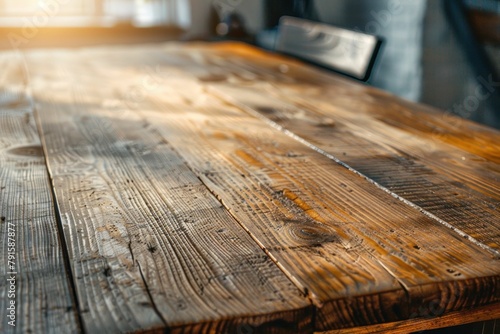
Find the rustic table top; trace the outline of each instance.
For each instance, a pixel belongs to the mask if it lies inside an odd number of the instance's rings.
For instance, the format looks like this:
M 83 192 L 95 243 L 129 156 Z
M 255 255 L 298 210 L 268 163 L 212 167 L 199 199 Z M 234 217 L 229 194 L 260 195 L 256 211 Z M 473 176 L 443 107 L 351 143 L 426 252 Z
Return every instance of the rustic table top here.
M 0 53 L 0 192 L 2 284 L 0 332 L 66 332 L 111 333 L 141 331 L 261 333 L 331 331 L 337 333 L 416 330 L 500 317 L 500 133 L 321 70 L 241 44 L 172 43 L 129 47 L 39 50 Z

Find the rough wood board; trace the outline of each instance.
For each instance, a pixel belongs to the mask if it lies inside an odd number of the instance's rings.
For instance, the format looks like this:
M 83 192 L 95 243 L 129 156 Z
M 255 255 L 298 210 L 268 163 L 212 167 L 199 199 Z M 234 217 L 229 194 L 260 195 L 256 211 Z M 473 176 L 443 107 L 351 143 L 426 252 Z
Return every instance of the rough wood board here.
M 371 294 L 359 295 L 359 298 L 341 298 L 321 305 L 321 300 L 315 300 L 317 306 L 323 306 L 320 310 L 325 315 L 334 315 L 345 321 L 334 324 L 335 318 L 324 319 L 320 312 L 317 329 L 336 328 L 359 322 L 380 322 L 393 317 L 405 316 L 410 317 L 422 307 L 435 307 L 436 303 L 443 312 L 477 305 L 498 299 L 498 267 L 497 262 L 489 256 L 492 252 L 485 251 L 473 244 L 425 218 L 424 220 L 414 219 L 422 216 L 409 208 L 402 209 L 399 214 L 407 216 L 399 222 L 416 223 L 411 229 L 407 224 L 402 227 L 395 221 L 391 221 L 376 233 L 363 225 L 364 221 L 346 221 L 345 217 L 352 214 L 341 211 L 345 208 L 344 197 L 349 199 L 349 189 L 358 196 L 363 185 L 356 185 L 356 179 L 351 180 L 355 185 L 342 182 L 346 187 L 337 182 L 348 172 L 343 170 L 328 176 L 327 180 L 319 181 L 326 184 L 326 196 L 319 198 L 325 194 L 312 180 L 318 171 L 329 170 L 333 162 L 312 152 L 296 142 L 292 143 L 276 131 L 269 129 L 264 122 L 249 117 L 231 106 L 225 106 L 204 91 L 199 92 L 199 87 L 193 79 L 200 74 L 200 82 L 211 85 L 218 80 L 226 80 L 222 67 L 224 60 L 212 67 L 205 63 L 199 52 L 188 52 L 178 44 L 162 50 L 155 47 L 138 50 L 124 49 L 93 51 L 86 52 L 72 63 L 68 57 L 64 56 L 60 59 L 51 54 L 50 61 L 46 60 L 46 65 L 52 62 L 70 64 L 63 75 L 67 80 L 61 80 L 61 75 L 55 72 L 55 77 L 51 67 L 46 66 L 45 79 L 38 83 L 40 90 L 50 86 L 54 101 L 40 101 L 42 107 L 57 106 L 61 108 L 49 111 L 60 117 L 69 110 L 73 112 L 73 105 L 82 106 L 90 114 L 86 117 L 73 119 L 72 122 L 85 129 L 86 137 L 70 129 L 61 130 L 57 125 L 61 123 L 67 124 L 67 118 L 53 117 L 55 123 L 49 126 L 48 135 L 52 135 L 51 131 L 63 133 L 70 142 L 80 142 L 69 153 L 73 154 L 68 161 L 61 161 L 61 156 L 56 156 L 56 147 L 52 153 L 57 163 L 66 167 L 59 170 L 61 178 L 66 177 L 85 168 L 89 165 L 94 166 L 93 161 L 80 161 L 80 157 L 88 157 L 89 146 L 103 157 L 103 153 L 110 153 L 106 145 L 118 142 L 124 137 L 129 142 L 134 142 L 140 138 L 148 137 L 147 143 L 159 142 L 162 150 L 169 151 L 163 147 L 171 148 L 173 144 L 176 150 L 186 144 L 189 149 L 206 156 L 218 152 L 216 161 L 224 161 L 223 157 L 230 157 L 230 165 L 237 165 L 242 169 L 232 170 L 230 181 L 238 180 L 238 186 L 250 184 L 265 195 L 252 202 L 240 203 L 230 200 L 232 196 L 237 198 L 245 195 L 250 189 L 242 188 L 240 192 L 225 193 L 229 188 L 216 186 L 224 183 L 223 174 L 212 173 L 222 167 L 207 164 L 207 158 L 202 164 L 198 158 L 189 152 L 177 151 L 173 155 L 179 158 L 179 154 L 189 159 L 191 167 L 210 188 L 211 193 L 218 196 L 218 203 L 222 202 L 225 207 L 240 208 L 240 212 L 232 209 L 231 213 L 237 218 L 236 213 L 240 214 L 239 221 L 252 233 L 255 240 L 271 240 L 280 238 L 277 227 L 271 219 L 266 220 L 272 228 L 269 232 L 263 231 L 259 238 L 255 238 L 258 231 L 255 227 L 262 223 L 256 218 L 251 218 L 251 224 L 240 218 L 253 210 L 261 217 L 277 214 L 279 218 L 291 213 L 288 217 L 298 217 L 300 223 L 282 224 L 281 231 L 291 230 L 296 232 L 280 237 L 285 245 L 266 248 L 267 252 L 276 260 L 275 254 L 282 256 L 296 255 L 296 263 L 284 263 L 280 261 L 278 264 L 298 286 L 305 287 L 292 273 L 302 274 L 301 271 L 305 266 L 299 262 L 310 263 L 331 259 L 332 254 L 314 251 L 314 249 L 341 250 L 344 261 L 362 273 L 365 265 L 379 274 L 387 288 L 382 288 Z M 110 145 L 117 156 L 106 160 L 119 164 L 121 160 L 127 158 L 136 161 L 136 165 L 144 165 L 144 159 L 149 159 L 151 152 L 147 153 L 153 145 L 118 147 Z M 436 254 L 429 254 L 430 268 L 419 268 L 422 256 L 431 253 L 433 237 L 442 237 L 450 252 L 436 249 Z M 257 74 L 272 81 L 272 72 L 260 75 L 256 70 L 237 71 L 239 80 L 230 79 L 232 83 L 241 84 L 241 78 L 249 87 Z M 190 143 L 201 144 L 197 147 L 179 140 L 178 134 L 191 134 L 194 129 L 197 136 L 207 139 L 210 146 L 216 144 L 221 146 L 205 153 L 206 143 L 195 140 Z M 158 85 L 154 85 L 156 72 L 152 74 L 148 72 L 148 67 L 155 69 L 157 65 L 168 68 L 165 72 L 171 80 Z M 215 330 L 223 328 L 221 324 L 210 322 L 193 324 L 193 327 L 172 327 L 176 330 L 196 329 Z M 413 307 L 386 314 L 374 312 L 380 307 L 390 311 L 395 302 L 404 304 L 407 300 Z M 383 266 L 396 270 L 396 274 L 401 275 L 396 265 L 403 264 L 410 271 L 403 274 L 398 283 Z M 138 124 L 143 124 L 143 118 L 134 112 L 130 113 L 130 105 L 149 120 L 148 126 L 140 132 Z M 412 280 L 419 285 L 409 288 L 412 299 L 408 300 L 404 289 L 398 285 L 400 283 L 410 284 Z M 326 291 L 330 283 L 307 281 L 309 296 L 314 299 L 314 291 L 308 285 L 324 284 Z M 368 244 L 350 243 L 358 235 L 368 236 Z M 283 170 L 288 171 L 285 177 L 275 172 L 276 161 L 283 164 Z M 445 256 L 449 266 L 460 268 L 447 268 L 454 272 L 445 271 L 445 268 L 437 268 Z M 168 179 L 171 175 L 165 175 L 158 171 L 158 177 L 153 179 L 155 183 L 161 183 L 164 178 Z M 77 82 L 84 79 L 83 83 L 74 84 L 71 96 L 68 92 L 68 82 Z M 309 167 L 308 161 L 321 161 L 313 168 L 304 171 L 304 165 Z M 366 314 L 348 314 L 351 309 L 368 310 Z M 122 179 L 112 168 L 110 176 L 114 181 Z M 382 212 L 395 210 L 390 200 L 387 200 L 388 208 L 383 208 Z M 108 192 L 121 194 L 122 186 L 117 186 Z M 330 269 L 340 265 L 334 261 L 326 266 Z M 314 276 L 317 265 L 310 268 L 309 276 Z M 206 69 L 218 69 L 219 72 L 206 74 Z M 371 288 L 361 284 L 352 286 L 362 289 Z M 295 169 L 294 164 L 303 159 L 303 164 Z M 302 223 L 307 228 L 303 229 L 292 227 Z M 342 289 L 325 293 L 342 294 Z M 268 210 L 259 210 L 259 203 L 267 203 L 262 208 Z M 353 231 L 350 227 L 352 222 L 359 229 Z M 104 273 L 115 274 L 112 270 L 108 271 L 104 268 Z M 393 302 L 388 305 L 378 305 L 382 302 Z M 241 324 L 240 319 L 232 318 L 237 324 Z M 249 323 L 256 324 L 259 320 L 252 319 Z M 204 65 L 198 68 L 194 66 L 199 62 Z M 331 224 L 337 229 L 332 234 Z M 290 171 L 299 170 L 290 177 Z M 379 204 L 385 197 L 374 201 Z M 147 170 L 143 174 L 155 175 Z M 306 256 L 307 252 L 313 261 L 308 260 Z M 151 133 L 147 136 L 143 135 L 146 130 Z M 76 77 L 71 77 L 68 72 L 76 74 Z M 463 253 L 460 257 L 449 256 L 458 254 Z M 70 99 L 69 106 L 63 103 Z M 106 163 L 98 166 L 102 170 Z M 232 323 L 228 318 L 224 324 Z M 123 105 L 124 94 L 127 104 Z M 368 195 L 365 188 L 361 193 Z M 174 140 L 165 142 L 171 136 Z M 319 194 L 314 193 L 316 189 L 320 189 Z M 328 204 L 326 210 L 321 204 Z M 378 245 L 388 247 L 388 251 Z M 122 200 L 128 197 L 119 195 Z M 275 208 L 273 212 L 267 205 Z M 143 191 L 152 187 L 143 187 Z M 391 228 L 396 232 L 391 232 L 387 227 Z M 59 143 L 54 140 L 54 147 Z M 206 124 L 201 121 L 210 120 Z M 233 134 L 237 132 L 237 136 L 225 134 Z M 189 137 L 181 137 L 191 141 Z M 296 184 L 297 180 L 301 180 L 300 184 Z M 336 238 L 341 235 L 340 242 Z M 364 279 L 363 275 L 359 275 L 360 279 Z M 306 316 L 301 317 L 307 322 Z M 42 65 L 37 69 L 42 71 Z M 395 208 L 401 208 L 399 203 Z M 430 240 L 425 240 L 428 234 Z M 414 244 L 415 239 L 420 244 Z M 95 146 L 88 145 L 89 141 Z M 96 148 L 95 142 L 100 143 Z M 251 124 L 248 128 L 244 124 Z M 373 218 L 380 220 L 380 216 Z M 423 226 L 422 231 L 417 229 Z M 160 162 L 165 160 L 160 157 Z M 293 146 L 293 150 L 287 149 Z M 359 182 L 365 182 L 360 178 Z M 90 123 L 82 126 L 86 122 Z M 294 184 L 294 189 L 290 184 Z M 281 79 L 286 80 L 285 76 Z M 89 133 L 93 134 L 90 138 Z
M 442 316 L 428 315 L 422 319 L 412 319 L 400 322 L 383 324 L 370 326 L 329 331 L 315 334 L 380 334 L 384 333 L 399 334 L 415 333 L 428 330 L 478 322 L 492 320 L 496 320 L 497 324 L 500 320 L 500 304 L 488 305 L 471 310 L 467 310 L 460 312 L 453 312 Z M 492 329 L 492 331 L 484 332 L 491 334 L 498 333 Z
M 112 331 L 160 330 L 210 332 L 236 332 L 249 326 L 262 332 L 311 331 L 312 311 L 309 302 L 257 245 L 187 166 L 169 142 L 164 141 L 153 126 L 123 104 L 113 84 L 128 74 L 129 65 L 124 57 L 119 65 L 103 66 L 104 58 L 93 58 L 77 52 L 53 51 L 28 53 L 30 81 L 40 118 L 44 146 L 62 220 L 84 324 L 87 332 Z
M 464 236 L 473 238 L 487 247 L 500 250 L 500 165 L 500 134 L 496 131 L 457 118 L 439 114 L 424 107 L 406 102 L 372 88 L 359 85 L 330 76 L 294 61 L 261 52 L 246 46 L 221 44 L 213 47 L 200 46 L 184 51 L 187 55 L 191 52 L 189 71 L 200 78 L 204 83 L 216 88 L 211 91 L 245 109 L 268 119 L 299 137 L 313 146 L 335 157 L 389 190 L 421 208 Z
M 356 115 L 361 114 L 369 114 L 373 119 L 388 123 L 418 137 L 425 138 L 431 137 L 437 141 L 444 143 L 496 163 L 500 163 L 500 144 L 498 131 L 421 104 L 417 104 L 404 100 L 384 91 L 364 85 L 355 82 L 288 58 L 260 50 L 241 43 L 221 43 L 214 45 L 193 44 L 191 50 L 196 55 L 193 59 L 203 62 L 205 75 L 207 70 L 216 70 L 218 83 L 228 79 L 225 75 L 228 71 L 233 74 L 229 81 L 235 83 L 237 78 L 246 79 L 246 84 L 251 85 L 255 80 L 263 81 L 285 87 L 289 84 L 301 84 L 299 96 L 303 94 L 319 98 L 319 102 L 326 100 L 340 107 L 345 107 Z M 237 65 L 237 71 L 222 68 L 231 64 Z M 495 90 L 499 83 L 492 83 L 487 87 Z M 247 75 L 241 77 L 242 72 L 247 74 L 251 72 L 252 78 Z M 210 57 L 206 59 L 197 50 Z M 180 52 L 191 52 L 184 48 Z
M 250 118 L 227 115 L 228 109 L 214 103 L 198 114 L 187 106 L 177 109 L 167 103 L 163 109 L 176 113 L 171 118 L 156 115 L 150 116 L 153 124 L 159 124 L 159 130 L 179 151 L 201 178 L 221 199 L 226 206 L 280 265 L 307 290 L 320 308 L 317 313 L 317 328 L 355 323 L 382 321 L 391 316 L 408 317 L 422 306 L 437 302 L 446 311 L 464 307 L 469 301 L 473 304 L 496 300 L 500 297 L 494 293 L 500 284 L 498 262 L 490 251 L 485 251 L 414 209 L 407 206 L 350 172 L 301 145 L 291 143 L 285 135 L 281 136 Z M 394 276 L 412 299 L 406 304 L 404 295 L 392 286 L 394 280 L 388 273 Z M 474 301 L 461 292 L 463 288 L 480 299 Z M 182 110 L 188 110 L 192 115 L 182 116 Z M 398 308 L 401 313 L 395 315 L 390 311 Z M 379 308 L 381 313 L 370 313 Z M 483 277 L 475 283 L 474 277 Z
M 0 258 L 2 262 L 0 266 L 0 333 L 60 333 L 65 332 L 76 333 L 80 332 L 69 282 L 66 273 L 47 172 L 33 114 L 33 107 L 26 93 L 26 76 L 21 55 L 13 52 L 0 54 L 0 144 Z M 13 276 L 7 272 L 17 271 L 15 285 L 16 318 L 15 327 L 8 324 L 7 309 L 10 304 L 10 285 L 7 280 Z M 11 246 L 9 235 L 15 240 L 15 254 L 14 263 L 8 263 Z M 15 265 L 12 271 L 10 265 Z
M 132 87 L 143 87 L 141 99 L 129 100 L 179 152 L 203 181 L 296 284 L 308 292 L 317 307 L 316 328 L 323 329 L 387 321 L 391 317 L 409 317 L 423 308 L 438 305 L 444 313 L 498 300 L 499 268 L 495 250 L 473 242 L 387 193 L 331 160 L 268 126 L 263 122 L 219 101 L 204 90 L 203 82 L 213 82 L 223 71 L 207 76 L 205 56 L 195 51 L 172 46 L 165 49 L 165 55 L 152 48 L 139 52 L 127 51 L 128 69 L 127 76 L 113 83 L 114 89 L 125 94 Z M 110 78 L 124 50 L 86 52 L 85 59 L 106 59 L 102 75 Z M 160 90 L 146 89 L 145 79 L 151 79 L 143 68 L 149 64 L 157 64 L 162 70 L 157 75 L 163 78 Z M 239 73 L 250 81 L 252 73 Z M 202 84 L 195 82 L 198 75 Z
M 500 219 L 498 195 L 500 191 L 497 180 L 500 176 L 496 162 L 485 162 L 487 167 L 474 169 L 473 164 L 482 158 L 464 152 L 448 151 L 446 147 L 431 151 L 427 149 L 434 143 L 410 136 L 405 140 L 395 136 L 399 131 L 385 128 L 378 133 L 394 134 L 381 138 L 369 130 L 370 125 L 358 120 L 347 119 L 338 113 L 317 113 L 314 109 L 287 103 L 287 94 L 282 94 L 280 99 L 275 96 L 266 96 L 266 91 L 247 89 L 235 89 L 225 86 L 219 86 L 215 89 L 239 105 L 263 116 L 295 134 L 306 142 L 341 161 L 393 193 L 416 205 L 458 231 L 465 237 L 470 237 L 490 248 L 500 250 Z M 462 164 L 465 159 L 473 162 L 466 165 Z M 399 136 L 409 136 L 400 132 Z

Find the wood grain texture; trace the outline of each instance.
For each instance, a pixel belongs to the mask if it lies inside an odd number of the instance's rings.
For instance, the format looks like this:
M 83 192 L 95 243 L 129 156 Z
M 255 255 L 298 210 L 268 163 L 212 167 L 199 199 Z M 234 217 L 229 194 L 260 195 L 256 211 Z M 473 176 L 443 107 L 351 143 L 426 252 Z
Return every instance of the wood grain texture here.
M 498 132 L 466 122 L 451 125 L 434 112 L 304 65 L 245 46 L 230 44 L 181 44 L 77 50 L 32 51 L 27 53 L 30 83 L 38 111 L 42 140 L 61 218 L 83 322 L 88 332 L 168 331 L 173 332 L 306 332 L 332 330 L 450 314 L 500 302 L 500 278 L 498 192 Z
M 246 84 L 250 87 L 255 80 L 259 81 L 256 86 L 270 87 L 262 83 L 263 79 L 275 87 L 297 87 L 300 95 L 318 98 L 320 102 L 325 99 L 329 100 L 331 105 L 338 105 L 338 109 L 345 109 L 350 110 L 357 116 L 367 115 L 373 119 L 391 124 L 394 128 L 400 128 L 417 137 L 429 138 L 497 163 L 500 162 L 500 148 L 498 131 L 439 110 L 421 104 L 417 104 L 404 100 L 384 91 L 357 83 L 290 59 L 241 44 L 233 43 L 222 43 L 208 47 L 201 45 L 192 45 L 193 51 L 211 50 L 201 54 L 197 52 L 196 59 L 203 64 L 204 71 L 215 71 L 219 74 L 217 82 L 222 82 L 227 79 L 232 82 L 236 82 L 238 78 L 242 79 L 241 74 L 251 72 L 252 80 L 247 77 Z M 489 78 L 485 78 L 487 85 L 480 93 L 485 94 L 498 87 L 498 82 L 488 82 Z M 225 75 L 229 72 L 230 76 Z M 301 85 L 300 89 L 297 84 Z
M 430 314 L 426 317 L 418 319 L 412 319 L 404 321 L 370 326 L 337 330 L 323 332 L 320 334 L 372 334 L 383 333 L 400 334 L 415 333 L 423 331 L 441 328 L 451 327 L 459 325 L 491 320 L 500 319 L 500 305 L 498 303 L 477 308 L 472 310 L 468 310 L 460 312 L 454 312 L 441 316 L 437 316 Z M 491 331 L 481 332 L 485 334 L 496 334 L 495 328 L 492 328 Z M 500 320 L 496 320 L 497 326 Z
M 317 328 L 383 321 L 393 316 L 405 317 L 414 313 L 423 305 L 439 304 L 443 311 L 463 307 L 461 291 L 477 284 L 477 293 L 485 289 L 490 292 L 471 303 L 489 302 L 500 298 L 494 292 L 498 287 L 498 259 L 492 259 L 492 253 L 473 246 L 469 258 L 467 249 L 471 245 L 459 235 L 450 235 L 448 229 L 369 184 L 363 182 L 344 168 L 318 156 L 299 144 L 293 145 L 285 136 L 281 136 L 250 118 L 220 114 L 219 110 L 228 111 L 213 101 L 205 116 L 189 115 L 184 120 L 179 109 L 167 104 L 163 109 L 175 111 L 175 116 L 163 121 L 164 116 L 159 117 L 151 116 L 155 124 L 161 124 L 160 132 L 177 148 L 204 182 L 220 197 L 225 205 L 253 236 L 299 285 L 308 291 L 318 307 L 316 322 Z M 396 288 L 394 278 L 404 289 Z M 476 282 L 472 277 L 483 277 Z M 451 254 L 460 254 L 456 260 Z M 472 270 L 468 275 L 462 270 Z
M 132 87 L 140 87 L 147 75 L 143 68 L 149 64 L 157 64 L 161 69 L 158 73 L 162 80 L 159 90 L 143 89 L 141 98 L 128 101 L 168 143 L 172 144 L 202 181 L 298 287 L 307 293 L 317 308 L 315 328 L 319 330 L 347 327 L 422 316 L 422 308 L 444 313 L 498 301 L 500 267 L 495 249 L 473 242 L 431 217 L 342 166 L 298 141 L 294 141 L 256 117 L 251 116 L 213 96 L 207 85 L 227 80 L 225 61 L 220 55 L 218 66 L 210 67 L 216 61 L 207 59 L 211 48 L 184 49 L 174 45 L 160 52 L 154 48 L 127 53 L 128 76 L 112 82 L 113 90 L 125 95 Z M 124 50 L 103 50 L 85 53 L 85 59 L 105 59 L 106 66 L 102 66 L 102 78 L 111 76 Z M 254 85 L 255 73 L 265 77 L 256 70 L 239 73 L 238 78 L 231 81 L 234 85 Z
M 272 56 L 244 46 L 230 48 L 223 44 L 206 52 L 198 52 L 189 70 L 215 88 L 213 92 L 252 113 L 258 114 L 291 132 L 318 149 L 340 160 L 390 191 L 416 205 L 465 237 L 469 237 L 490 248 L 500 251 L 500 216 L 499 211 L 500 195 L 500 136 L 497 131 L 463 120 L 406 102 L 372 88 L 356 85 L 281 57 Z M 252 79 L 243 79 L 248 72 L 254 74 Z M 214 80 L 214 73 L 218 74 L 218 80 Z
M 428 140 L 420 140 L 402 132 L 384 127 L 379 132 L 371 131 L 366 123 L 352 118 L 345 118 L 339 113 L 324 113 L 315 111 L 328 109 L 305 104 L 286 103 L 289 95 L 283 94 L 280 100 L 261 91 L 248 89 L 244 92 L 227 87 L 216 87 L 228 97 L 236 96 L 241 106 L 257 112 L 295 134 L 317 148 L 341 161 L 393 193 L 416 205 L 448 226 L 457 230 L 462 236 L 472 238 L 492 249 L 500 250 L 499 202 L 498 195 L 500 191 L 498 179 L 500 174 L 496 163 L 486 162 L 477 156 L 461 152 L 452 151 Z M 481 163 L 487 166 L 481 168 Z M 434 144 L 434 149 L 429 149 Z
M 242 331 L 248 328 L 271 333 L 312 331 L 312 310 L 308 301 L 253 240 L 189 168 L 173 146 L 158 134 L 153 125 L 129 108 L 115 85 L 136 71 L 124 57 L 120 62 L 103 66 L 106 58 L 91 57 L 83 52 L 53 51 L 27 54 L 33 92 L 40 118 L 44 146 L 65 234 L 84 324 L 88 332 L 125 332 L 145 330 L 160 331 L 217 333 Z M 141 80 L 148 74 L 138 71 Z
M 13 52 L 0 54 L 0 146 L 0 257 L 1 261 L 0 270 L 0 333 L 78 333 L 80 329 L 77 318 L 69 281 L 66 274 L 61 243 L 59 238 L 48 176 L 33 114 L 33 107 L 26 93 L 27 79 L 21 55 Z M 15 327 L 8 324 L 13 319 L 7 317 L 11 299 L 15 301 Z M 13 275 L 15 279 L 15 293 L 11 289 L 8 281 Z M 15 300 L 10 297 L 11 293 L 15 295 Z

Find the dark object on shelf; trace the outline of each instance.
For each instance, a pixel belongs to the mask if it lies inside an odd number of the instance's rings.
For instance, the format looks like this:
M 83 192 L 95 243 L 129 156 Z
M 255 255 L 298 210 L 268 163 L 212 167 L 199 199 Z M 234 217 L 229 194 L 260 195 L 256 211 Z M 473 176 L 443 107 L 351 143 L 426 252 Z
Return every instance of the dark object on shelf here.
M 235 13 L 230 13 L 221 22 L 217 24 L 216 29 L 216 33 L 218 36 L 230 39 L 243 39 L 248 37 L 249 35 L 246 30 L 244 24 L 244 20 L 239 14 Z

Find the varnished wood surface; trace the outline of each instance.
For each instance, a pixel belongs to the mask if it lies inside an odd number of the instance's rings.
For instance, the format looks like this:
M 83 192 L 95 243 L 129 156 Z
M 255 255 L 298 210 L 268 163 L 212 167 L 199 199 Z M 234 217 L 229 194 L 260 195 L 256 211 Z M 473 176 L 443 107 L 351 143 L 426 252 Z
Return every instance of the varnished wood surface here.
M 499 133 L 493 130 L 457 119 L 290 60 L 238 44 L 175 44 L 25 52 L 29 80 L 25 89 L 37 114 L 41 140 L 53 189 L 84 331 L 122 332 L 169 329 L 174 332 L 305 332 L 335 330 L 453 314 L 500 302 Z M 498 308 L 493 307 L 489 318 L 500 317 Z M 458 316 L 445 325 L 461 323 Z

